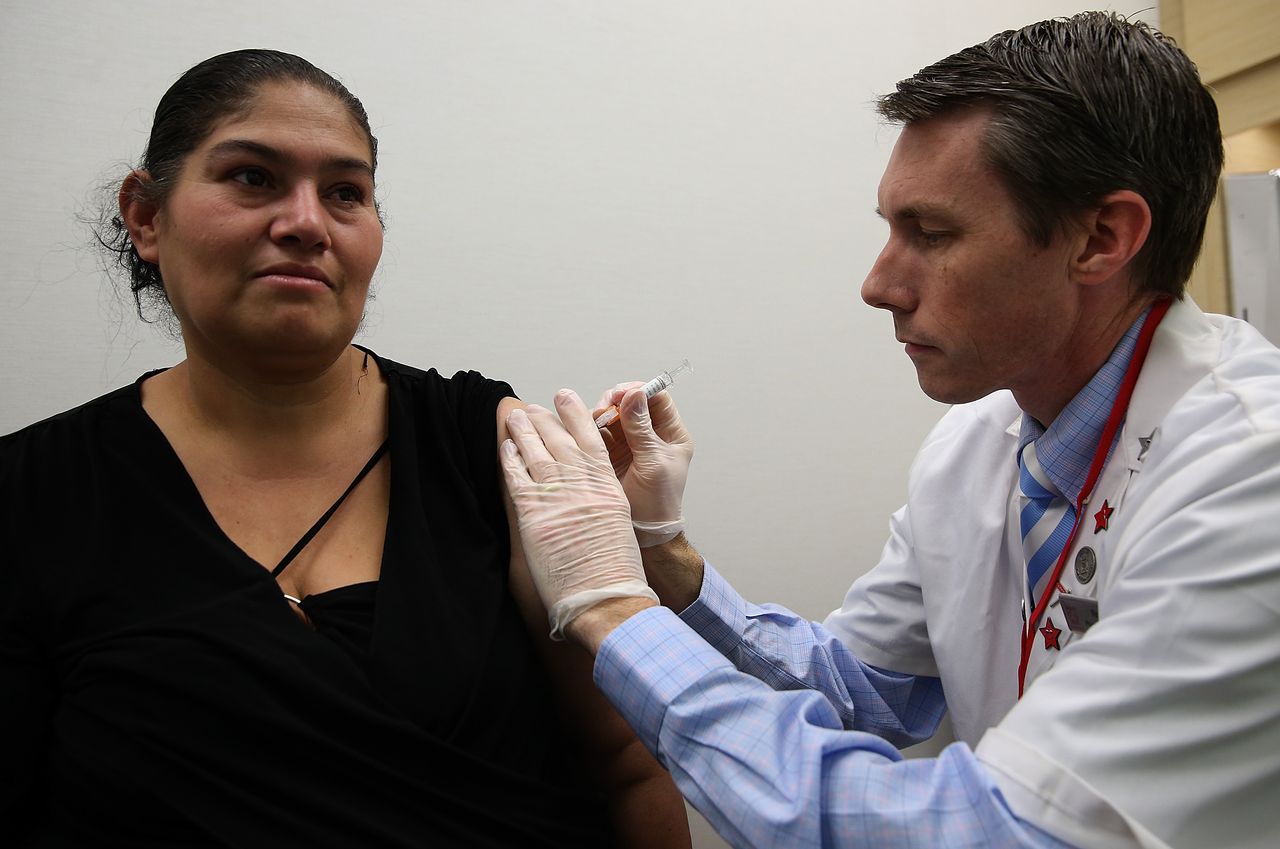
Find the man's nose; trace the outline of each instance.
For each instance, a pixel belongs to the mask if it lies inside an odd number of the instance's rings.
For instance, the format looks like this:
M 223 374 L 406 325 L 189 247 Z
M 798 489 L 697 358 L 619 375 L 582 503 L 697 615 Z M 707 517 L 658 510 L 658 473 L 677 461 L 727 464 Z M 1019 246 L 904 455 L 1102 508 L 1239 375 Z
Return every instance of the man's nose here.
M 903 263 L 891 239 L 881 251 L 872 267 L 866 275 L 861 288 L 861 298 L 870 306 L 896 312 L 914 309 L 913 297 L 905 284 Z

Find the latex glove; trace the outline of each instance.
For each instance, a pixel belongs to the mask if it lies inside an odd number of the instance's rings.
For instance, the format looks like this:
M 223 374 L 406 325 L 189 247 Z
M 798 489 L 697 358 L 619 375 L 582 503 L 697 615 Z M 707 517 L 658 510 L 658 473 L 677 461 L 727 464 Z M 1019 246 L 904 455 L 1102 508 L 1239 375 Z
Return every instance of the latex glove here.
M 619 425 L 612 428 L 608 438 L 610 445 L 610 459 L 628 497 L 638 542 L 641 548 L 662 544 L 672 539 L 683 530 L 682 500 L 694 449 L 694 444 L 669 393 L 664 391 L 647 400 L 640 388 L 643 384 L 633 382 L 619 385 L 604 393 L 598 406 L 602 408 L 617 404 L 621 415 Z
M 548 613 L 552 639 L 563 639 L 563 628 L 584 611 L 605 599 L 631 597 L 658 598 L 645 580 L 626 496 L 608 460 L 608 454 L 592 418 L 576 394 L 563 389 L 555 399 L 559 419 L 549 410 L 534 405 L 512 412 L 507 421 L 510 438 L 501 445 L 500 458 L 530 573 Z

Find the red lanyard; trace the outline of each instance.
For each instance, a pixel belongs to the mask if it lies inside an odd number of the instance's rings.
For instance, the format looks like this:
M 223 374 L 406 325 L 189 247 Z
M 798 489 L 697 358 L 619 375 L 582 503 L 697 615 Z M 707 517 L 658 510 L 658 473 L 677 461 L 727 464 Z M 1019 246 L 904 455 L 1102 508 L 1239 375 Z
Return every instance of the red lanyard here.
M 1100 475 L 1116 433 L 1125 417 L 1133 391 L 1147 354 L 1155 331 L 1171 304 L 1170 299 L 1160 299 L 1154 303 L 1138 337 L 1135 348 L 1092 460 L 1088 474 L 1075 503 L 1075 521 L 1039 601 L 1025 624 L 1018 675 L 1018 697 L 1023 694 L 1028 663 L 1034 646 L 1038 623 L 1048 607 L 1082 522 L 1083 509 Z

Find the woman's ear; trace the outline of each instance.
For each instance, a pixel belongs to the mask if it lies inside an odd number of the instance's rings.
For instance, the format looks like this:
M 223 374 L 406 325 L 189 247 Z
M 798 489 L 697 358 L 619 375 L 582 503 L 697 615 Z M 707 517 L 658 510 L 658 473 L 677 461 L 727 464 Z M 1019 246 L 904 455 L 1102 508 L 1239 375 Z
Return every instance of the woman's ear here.
M 1132 259 L 1137 255 L 1145 243 L 1150 231 L 1152 218 L 1148 204 L 1140 194 L 1128 189 L 1113 192 L 1103 197 L 1098 206 L 1081 217 L 1085 237 L 1082 250 L 1073 258 L 1073 276 L 1080 283 L 1090 285 L 1105 282 L 1128 268 Z
M 159 205 L 152 199 L 151 178 L 147 171 L 134 170 L 124 180 L 119 191 L 118 200 L 121 217 L 139 257 L 148 262 L 158 265 L 159 253 L 156 229 L 156 219 L 159 212 Z

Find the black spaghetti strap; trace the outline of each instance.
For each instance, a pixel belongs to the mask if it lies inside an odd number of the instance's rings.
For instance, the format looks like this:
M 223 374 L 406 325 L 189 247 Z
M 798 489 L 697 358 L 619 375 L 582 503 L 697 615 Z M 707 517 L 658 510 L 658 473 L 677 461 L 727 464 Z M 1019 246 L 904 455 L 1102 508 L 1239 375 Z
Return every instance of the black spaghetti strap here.
M 277 577 L 297 556 L 323 527 L 355 488 L 368 474 L 388 450 L 389 442 L 389 437 L 378 448 L 347 488 L 332 505 L 292 548 L 272 571 L 273 577 Z

